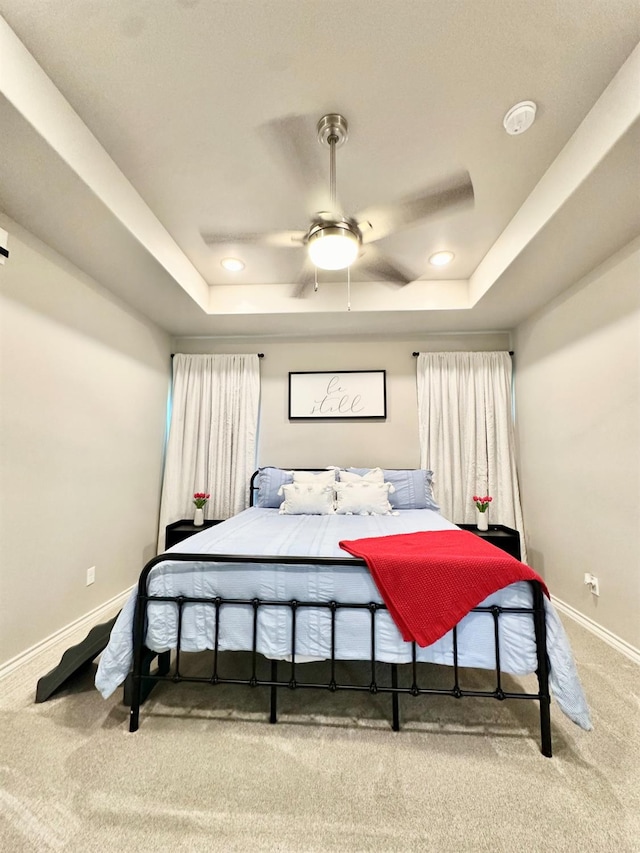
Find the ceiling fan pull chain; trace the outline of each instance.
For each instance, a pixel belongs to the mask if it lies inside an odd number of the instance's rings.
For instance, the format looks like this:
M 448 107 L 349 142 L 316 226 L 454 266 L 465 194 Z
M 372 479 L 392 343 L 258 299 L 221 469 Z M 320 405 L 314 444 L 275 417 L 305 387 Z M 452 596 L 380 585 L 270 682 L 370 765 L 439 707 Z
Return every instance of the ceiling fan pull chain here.
M 315 279 L 314 288 L 314 292 L 318 292 L 318 268 L 314 266 L 314 273 Z
M 347 310 L 351 312 L 351 302 L 350 281 L 350 267 L 347 267 Z

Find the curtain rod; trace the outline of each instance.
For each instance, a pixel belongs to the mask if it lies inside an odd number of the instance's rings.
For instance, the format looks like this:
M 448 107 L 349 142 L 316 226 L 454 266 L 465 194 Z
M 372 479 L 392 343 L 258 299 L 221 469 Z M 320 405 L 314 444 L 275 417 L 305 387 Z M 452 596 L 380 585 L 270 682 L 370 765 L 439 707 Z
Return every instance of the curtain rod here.
M 412 353 L 413 357 L 417 357 L 421 354 L 419 352 L 415 351 Z M 514 351 L 509 351 L 508 355 L 512 356 L 515 354 Z
M 260 358 L 264 358 L 266 354 L 262 353 L 257 353 L 257 357 Z M 171 358 L 173 359 L 175 354 L 176 353 L 171 353 Z

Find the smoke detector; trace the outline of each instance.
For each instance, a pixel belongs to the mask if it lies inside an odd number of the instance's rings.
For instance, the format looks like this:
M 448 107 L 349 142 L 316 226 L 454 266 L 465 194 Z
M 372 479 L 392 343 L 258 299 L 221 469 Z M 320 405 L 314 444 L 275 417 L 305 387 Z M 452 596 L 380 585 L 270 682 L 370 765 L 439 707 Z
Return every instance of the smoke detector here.
M 506 131 L 509 135 L 520 135 L 530 128 L 535 119 L 537 107 L 535 103 L 531 101 L 523 101 L 513 106 L 506 114 L 503 120 L 503 124 Z

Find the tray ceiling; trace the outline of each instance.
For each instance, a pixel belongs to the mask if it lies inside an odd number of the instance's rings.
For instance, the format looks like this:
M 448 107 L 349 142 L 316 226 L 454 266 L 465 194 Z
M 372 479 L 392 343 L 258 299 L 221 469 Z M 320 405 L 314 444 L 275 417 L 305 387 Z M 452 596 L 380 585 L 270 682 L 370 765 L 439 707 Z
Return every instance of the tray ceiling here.
M 53 4 L 1 0 L 0 207 L 10 218 L 175 335 L 395 334 L 448 330 L 511 328 L 639 234 L 640 10 L 635 0 L 607 4 L 546 0 L 537 3 L 405 2 L 210 2 L 162 0 L 134 7 L 124 0 L 100 4 L 74 0 Z M 348 117 L 349 141 L 336 153 L 339 196 L 349 212 L 391 203 L 432 186 L 451 173 L 468 170 L 475 189 L 473 208 L 437 216 L 376 243 L 390 260 L 416 272 L 409 285 L 369 280 L 356 263 L 352 271 L 350 312 L 344 273 L 320 273 L 320 291 L 299 287 L 305 249 L 205 244 L 202 234 L 307 229 L 313 202 L 307 188 L 328 182 L 328 154 L 312 137 L 319 116 L 336 111 Z M 295 171 L 289 143 L 273 131 L 292 115 L 310 129 L 304 176 Z M 538 104 L 536 124 L 522 136 L 507 136 L 501 122 L 511 105 L 525 98 Z M 453 264 L 440 270 L 428 265 L 429 256 L 442 248 L 455 252 Z M 224 271 L 219 260 L 227 255 L 241 256 L 246 267 L 239 275 Z

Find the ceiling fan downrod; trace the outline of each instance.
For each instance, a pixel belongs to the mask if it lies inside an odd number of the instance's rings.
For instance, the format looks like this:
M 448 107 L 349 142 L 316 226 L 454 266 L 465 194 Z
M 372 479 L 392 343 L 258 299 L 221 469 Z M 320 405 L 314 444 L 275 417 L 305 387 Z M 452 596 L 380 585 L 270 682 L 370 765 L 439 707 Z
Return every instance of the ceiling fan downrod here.
M 335 151 L 336 137 L 332 135 L 329 139 L 330 153 L 330 198 L 332 210 L 333 212 L 335 210 L 336 198 L 336 158 Z
M 333 212 L 335 211 L 336 197 L 336 158 L 335 151 L 347 141 L 348 135 L 348 124 L 346 119 L 340 114 L 327 114 L 320 119 L 317 126 L 318 141 L 323 145 L 329 147 L 330 153 L 330 196 Z

